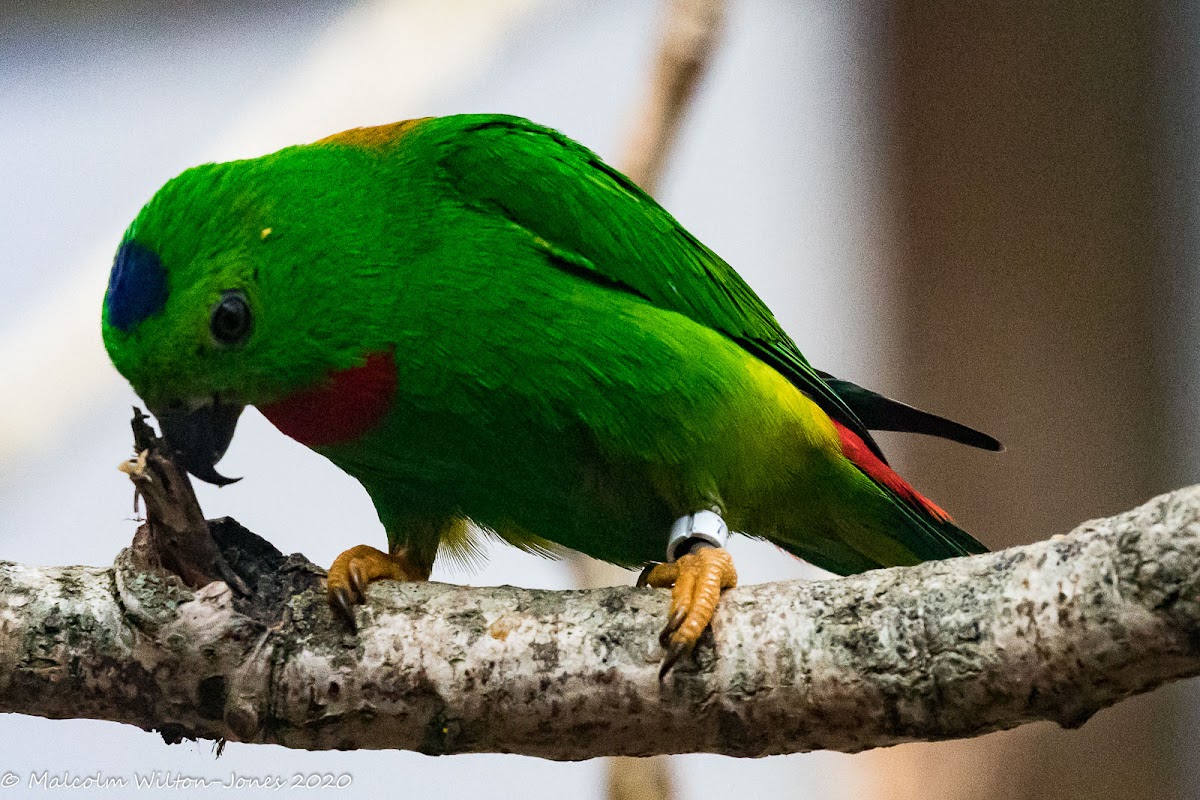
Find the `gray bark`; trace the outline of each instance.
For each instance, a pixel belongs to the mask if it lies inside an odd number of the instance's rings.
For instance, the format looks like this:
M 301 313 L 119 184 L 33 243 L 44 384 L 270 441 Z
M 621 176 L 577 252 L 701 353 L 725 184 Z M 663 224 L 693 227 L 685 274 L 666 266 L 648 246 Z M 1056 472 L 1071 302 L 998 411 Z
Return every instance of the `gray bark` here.
M 40 568 L 0 562 L 0 712 L 115 720 L 162 732 L 168 742 L 195 736 L 315 749 L 400 748 L 430 753 L 511 752 L 556 759 L 691 752 L 754 756 L 822 749 L 850 752 L 908 741 L 966 737 L 1044 719 L 1078 727 L 1099 709 L 1172 680 L 1200 673 L 1200 486 L 1170 493 L 1115 518 L 1087 523 L 1065 537 L 980 556 L 879 571 L 843 579 L 744 586 L 727 592 L 695 656 L 659 682 L 657 632 L 666 617 L 667 591 L 627 587 L 561 592 L 385 582 L 372 586 L 354 636 L 330 614 L 318 569 L 298 555 L 287 557 L 228 519 L 209 523 L 213 539 L 252 592 L 244 597 L 219 580 L 194 590 L 146 561 L 153 543 L 145 526 L 112 568 Z

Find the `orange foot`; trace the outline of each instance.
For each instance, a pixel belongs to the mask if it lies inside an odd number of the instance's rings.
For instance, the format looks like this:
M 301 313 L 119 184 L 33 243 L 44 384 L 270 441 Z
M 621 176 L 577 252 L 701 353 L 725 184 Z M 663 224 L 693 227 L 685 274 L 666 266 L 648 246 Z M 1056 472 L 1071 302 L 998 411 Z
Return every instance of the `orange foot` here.
M 365 602 L 367 586 L 372 582 L 383 579 L 407 581 L 428 581 L 430 570 L 410 561 L 402 550 L 390 554 L 364 544 L 346 550 L 337 557 L 328 571 L 327 588 L 328 600 L 334 611 L 342 616 L 353 630 L 357 629 L 353 605 Z
M 672 595 L 668 621 L 660 635 L 660 641 L 667 651 L 660 668 L 660 680 L 683 657 L 691 653 L 701 635 L 711 622 L 722 590 L 735 587 L 737 579 L 731 556 L 723 547 L 702 547 L 669 563 L 657 564 L 645 572 L 637 584 L 663 588 L 672 587 Z

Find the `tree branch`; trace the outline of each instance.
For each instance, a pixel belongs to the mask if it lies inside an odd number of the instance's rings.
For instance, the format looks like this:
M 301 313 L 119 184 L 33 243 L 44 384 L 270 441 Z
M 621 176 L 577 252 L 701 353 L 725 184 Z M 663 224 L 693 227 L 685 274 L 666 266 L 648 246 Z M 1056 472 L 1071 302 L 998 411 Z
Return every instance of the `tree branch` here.
M 708 65 L 713 58 L 725 15 L 725 0 L 667 0 L 664 11 L 662 36 L 657 52 L 648 90 L 636 115 L 637 124 L 631 133 L 619 162 L 624 173 L 650 194 L 654 194 L 679 127 Z
M 208 523 L 225 559 L 253 590 L 243 598 L 218 581 L 196 590 L 145 563 L 146 525 L 112 568 L 0 566 L 0 712 L 113 720 L 161 731 L 170 742 L 185 737 L 225 738 L 303 748 L 403 748 L 429 753 L 514 752 L 556 759 L 703 751 L 745 756 L 827 749 L 850 752 L 907 741 L 968 737 L 1044 718 L 1077 727 L 1101 707 L 1200 671 L 1200 486 L 1171 493 L 1113 519 L 1090 522 L 1064 537 L 982 556 L 866 573 L 845 579 L 744 586 L 727 593 L 695 657 L 659 683 L 657 633 L 668 608 L 666 591 L 625 587 L 571 592 L 385 583 L 373 585 L 355 637 L 331 616 L 318 569 L 298 555 L 287 557 L 228 519 Z

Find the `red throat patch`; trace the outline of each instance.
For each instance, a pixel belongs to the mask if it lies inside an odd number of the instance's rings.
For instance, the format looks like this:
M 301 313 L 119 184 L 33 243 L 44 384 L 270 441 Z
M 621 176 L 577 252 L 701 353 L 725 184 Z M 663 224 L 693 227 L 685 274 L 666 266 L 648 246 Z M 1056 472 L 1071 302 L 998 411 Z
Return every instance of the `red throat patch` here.
M 274 403 L 258 406 L 260 412 L 283 433 L 310 447 L 338 444 L 354 440 L 375 427 L 388 413 L 395 393 L 397 377 L 393 353 L 389 352 L 369 353 L 363 365 L 331 373 L 318 386 L 298 392 Z
M 890 490 L 916 508 L 943 522 L 951 521 L 950 515 L 930 500 L 918 492 L 870 450 L 860 437 L 836 420 L 832 420 L 838 432 L 843 453 L 853 464 L 874 481 Z

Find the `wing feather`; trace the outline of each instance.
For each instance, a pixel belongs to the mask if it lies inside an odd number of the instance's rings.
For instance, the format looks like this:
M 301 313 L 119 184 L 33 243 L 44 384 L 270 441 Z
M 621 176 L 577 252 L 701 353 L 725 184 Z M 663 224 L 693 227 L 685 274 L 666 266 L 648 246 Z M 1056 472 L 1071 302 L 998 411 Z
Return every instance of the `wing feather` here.
M 726 335 L 781 373 L 837 421 L 856 434 L 879 459 L 883 454 L 855 412 L 831 389 L 780 326 L 766 305 L 730 266 L 688 232 L 649 195 L 586 148 L 563 135 L 520 118 L 496 115 L 474 115 L 453 118 L 457 131 L 447 139 L 440 160 L 441 172 L 467 202 L 500 214 L 547 244 L 554 265 L 634 294 L 659 307 L 680 313 Z

